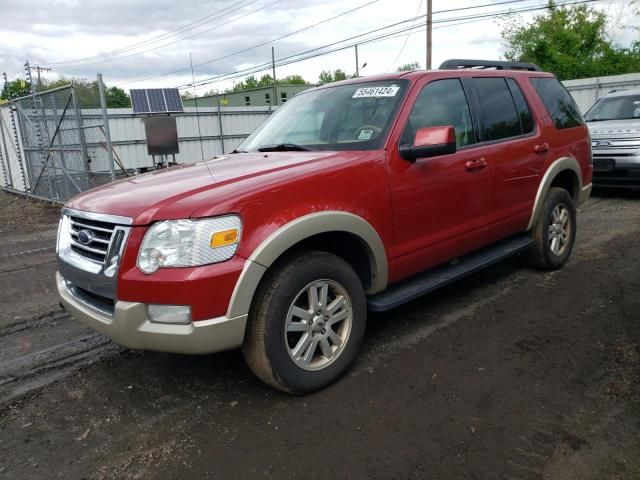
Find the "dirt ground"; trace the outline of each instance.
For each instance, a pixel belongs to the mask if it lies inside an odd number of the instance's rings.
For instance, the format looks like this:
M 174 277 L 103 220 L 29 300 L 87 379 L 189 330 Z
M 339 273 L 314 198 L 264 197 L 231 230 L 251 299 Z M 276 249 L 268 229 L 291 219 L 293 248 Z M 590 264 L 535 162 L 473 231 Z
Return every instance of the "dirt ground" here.
M 563 270 L 547 274 L 526 268 L 517 257 L 388 313 L 370 316 L 365 345 L 350 375 L 326 390 L 304 397 L 287 396 L 263 385 L 250 374 L 238 352 L 196 357 L 124 350 L 78 324 L 56 305 L 53 282 L 56 209 L 0 193 L 0 452 L 0 478 L 15 479 L 289 478 L 626 480 L 640 477 L 640 194 L 600 192 L 580 209 L 578 238 L 572 258 Z

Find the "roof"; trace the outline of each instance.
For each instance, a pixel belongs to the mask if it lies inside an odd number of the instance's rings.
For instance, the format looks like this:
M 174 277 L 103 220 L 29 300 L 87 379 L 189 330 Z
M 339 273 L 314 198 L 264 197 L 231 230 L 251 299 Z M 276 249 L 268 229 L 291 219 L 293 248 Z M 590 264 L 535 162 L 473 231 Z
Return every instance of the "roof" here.
M 353 78 L 341 81 L 320 85 L 305 91 L 305 93 L 311 91 L 329 87 L 344 85 L 382 81 L 388 81 L 404 79 L 415 81 L 427 75 L 431 75 L 443 77 L 451 76 L 451 72 L 460 77 L 479 77 L 484 76 L 488 77 L 509 75 L 515 77 L 523 76 L 526 77 L 553 77 L 553 74 L 544 71 L 510 70 L 482 69 L 470 69 L 442 70 L 417 70 L 407 71 Z

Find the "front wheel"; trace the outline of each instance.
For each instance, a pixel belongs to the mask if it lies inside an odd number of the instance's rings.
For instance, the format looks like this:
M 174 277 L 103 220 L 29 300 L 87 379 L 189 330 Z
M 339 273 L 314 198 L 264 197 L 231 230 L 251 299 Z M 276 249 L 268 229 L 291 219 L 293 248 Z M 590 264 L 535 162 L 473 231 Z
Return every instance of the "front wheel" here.
M 326 252 L 308 251 L 295 254 L 267 273 L 252 305 L 243 351 L 244 358 L 251 369 L 260 379 L 278 389 L 297 394 L 307 393 L 327 386 L 345 373 L 356 357 L 363 338 L 366 321 L 366 303 L 363 288 L 358 276 L 351 266 L 341 258 Z
M 568 192 L 561 188 L 553 187 L 548 191 L 540 214 L 532 230 L 533 244 L 530 251 L 530 259 L 533 266 L 545 270 L 555 270 L 561 268 L 567 261 L 572 251 L 574 245 L 576 232 L 576 210 L 572 198 Z

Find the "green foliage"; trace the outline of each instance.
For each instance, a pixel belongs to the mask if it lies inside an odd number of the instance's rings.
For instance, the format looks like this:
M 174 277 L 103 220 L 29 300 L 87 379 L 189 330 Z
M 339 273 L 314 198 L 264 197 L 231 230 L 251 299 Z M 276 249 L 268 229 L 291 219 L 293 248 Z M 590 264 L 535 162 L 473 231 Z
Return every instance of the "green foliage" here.
M 47 89 L 56 88 L 68 85 L 73 85 L 78 101 L 80 108 L 100 108 L 100 100 L 97 80 L 91 81 L 80 78 L 74 78 L 68 79 L 64 77 L 48 83 Z M 127 108 L 131 107 L 130 99 L 127 93 L 122 89 L 118 87 L 107 87 L 105 84 L 105 97 L 108 108 Z
M 0 99 L 7 100 L 24 96 L 28 95 L 30 92 L 30 83 L 24 79 L 17 79 L 7 83 L 0 93 Z
M 542 14 L 535 16 L 531 24 L 524 25 L 521 19 L 514 19 L 507 22 L 502 31 L 502 36 L 507 48 L 505 56 L 509 60 L 535 63 L 543 69 L 552 72 L 561 80 L 628 73 L 640 71 L 640 42 L 636 41 L 628 48 L 619 48 L 608 36 L 609 22 L 606 14 L 586 5 L 558 6 L 551 0 L 546 11 Z
M 118 87 L 113 86 L 105 88 L 105 94 L 107 106 L 109 108 L 131 108 L 131 103 L 129 95 L 122 89 Z
M 406 71 L 419 70 L 421 67 L 420 63 L 417 61 L 414 62 L 405 64 L 397 68 L 397 71 L 400 72 Z
M 342 69 L 337 69 L 333 71 L 322 71 L 319 76 L 319 84 L 323 84 L 335 82 L 352 78 L 356 78 L 356 74 L 349 75 L 345 73 Z
M 68 79 L 63 77 L 57 80 L 48 82 L 39 90 L 42 91 L 69 85 L 73 85 L 77 96 L 80 108 L 100 108 L 100 100 L 97 80 L 89 82 L 87 79 L 75 78 Z M 114 86 L 110 87 L 105 86 L 105 97 L 108 108 L 128 108 L 132 106 L 128 95 L 123 89 Z M 0 94 L 0 99 L 6 100 L 16 98 L 30 94 L 30 83 L 22 79 L 17 79 L 7 84 Z
M 250 89 L 273 86 L 273 77 L 269 74 L 264 74 L 258 79 L 253 75 L 248 76 L 243 80 L 237 83 L 228 91 L 235 92 Z M 308 84 L 302 76 L 295 74 L 297 75 L 291 75 L 278 79 L 276 83 L 279 85 L 289 85 L 294 84 L 303 85 Z

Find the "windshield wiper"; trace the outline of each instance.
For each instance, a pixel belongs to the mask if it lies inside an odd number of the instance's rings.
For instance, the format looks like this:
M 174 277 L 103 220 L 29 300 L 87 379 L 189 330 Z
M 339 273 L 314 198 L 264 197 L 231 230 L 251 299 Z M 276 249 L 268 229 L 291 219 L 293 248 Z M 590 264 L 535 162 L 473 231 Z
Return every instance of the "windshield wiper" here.
M 309 151 L 312 150 L 306 147 L 291 143 L 281 143 L 283 144 L 270 145 L 266 145 L 256 149 L 260 152 L 295 151 Z

